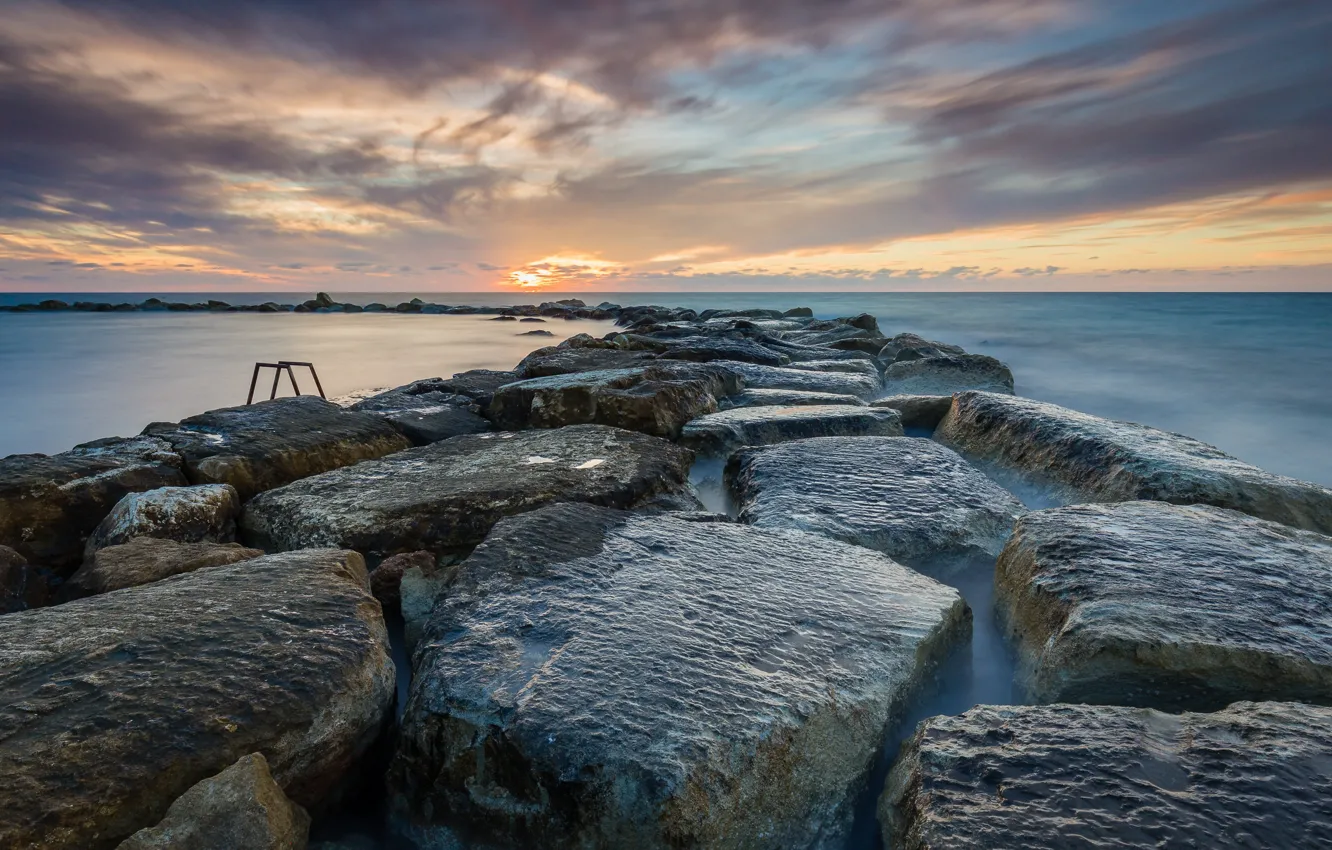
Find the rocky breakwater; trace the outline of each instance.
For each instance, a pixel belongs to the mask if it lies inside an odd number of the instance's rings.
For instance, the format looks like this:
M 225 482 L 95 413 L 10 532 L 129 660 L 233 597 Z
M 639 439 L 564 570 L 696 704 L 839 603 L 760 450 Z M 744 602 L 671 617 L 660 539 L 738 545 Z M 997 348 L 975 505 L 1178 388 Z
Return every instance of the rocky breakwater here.
M 488 847 L 832 847 L 850 819 L 850 801 L 882 742 L 885 728 L 931 670 L 970 630 L 970 613 L 957 593 L 868 550 L 800 532 L 769 532 L 726 522 L 697 522 L 669 514 L 644 516 L 581 504 L 562 504 L 503 520 L 462 566 L 448 592 L 436 604 L 416 655 L 416 675 L 390 777 L 397 831 L 425 845 Z
M 1308 530 L 1332 533 L 1332 490 L 1311 483 L 1272 474 L 1244 463 L 1214 447 L 1188 437 L 1129 422 L 1109 420 L 1038 401 L 990 393 L 968 392 L 955 396 L 952 406 L 935 433 L 937 439 L 1001 475 L 1010 474 L 1050 488 L 1067 502 L 1153 500 L 1182 504 L 1210 504 Z
M 0 820 L 0 846 L 102 850 L 163 819 L 177 797 L 251 753 L 262 753 L 284 793 L 299 805 L 317 812 L 337 797 L 390 717 L 395 676 L 380 606 L 370 594 L 363 559 L 351 551 L 310 550 L 210 568 L 58 606 L 0 616 Z

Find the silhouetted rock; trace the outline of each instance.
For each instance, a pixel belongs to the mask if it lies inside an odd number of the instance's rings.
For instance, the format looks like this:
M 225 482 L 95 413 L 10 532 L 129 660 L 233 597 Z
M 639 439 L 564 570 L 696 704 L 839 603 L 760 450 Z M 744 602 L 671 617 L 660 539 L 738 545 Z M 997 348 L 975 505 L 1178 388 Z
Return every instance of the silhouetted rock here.
M 136 537 L 151 537 L 187 543 L 227 543 L 236 540 L 236 520 L 240 512 L 240 498 L 235 488 L 227 484 L 212 484 L 189 487 L 167 487 L 125 495 L 91 534 L 85 547 L 85 559 L 98 549 L 127 542 Z

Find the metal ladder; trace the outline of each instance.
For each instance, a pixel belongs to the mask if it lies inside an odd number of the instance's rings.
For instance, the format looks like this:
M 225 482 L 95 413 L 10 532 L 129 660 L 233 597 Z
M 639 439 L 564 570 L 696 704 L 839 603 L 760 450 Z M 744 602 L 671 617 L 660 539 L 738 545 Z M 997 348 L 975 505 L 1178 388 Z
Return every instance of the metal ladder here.
M 275 399 L 281 375 L 285 371 L 290 379 L 295 395 L 300 396 L 301 392 L 295 378 L 293 367 L 305 367 L 309 369 L 318 390 L 319 395 L 322 399 L 327 399 L 314 366 L 311 362 L 290 361 L 282 360 L 275 363 L 256 362 L 247 398 L 246 405 L 252 404 L 259 374 L 262 368 L 273 368 L 275 372 L 269 401 Z

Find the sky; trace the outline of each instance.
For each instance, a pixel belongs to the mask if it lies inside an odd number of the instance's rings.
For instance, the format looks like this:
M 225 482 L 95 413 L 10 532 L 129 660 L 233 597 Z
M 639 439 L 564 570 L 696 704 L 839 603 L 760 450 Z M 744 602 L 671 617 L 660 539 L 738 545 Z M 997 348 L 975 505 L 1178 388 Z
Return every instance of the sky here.
M 0 291 L 465 291 L 544 288 L 556 291 L 1332 290 L 1332 3 L 1321 0 L 595 0 L 0 0 Z

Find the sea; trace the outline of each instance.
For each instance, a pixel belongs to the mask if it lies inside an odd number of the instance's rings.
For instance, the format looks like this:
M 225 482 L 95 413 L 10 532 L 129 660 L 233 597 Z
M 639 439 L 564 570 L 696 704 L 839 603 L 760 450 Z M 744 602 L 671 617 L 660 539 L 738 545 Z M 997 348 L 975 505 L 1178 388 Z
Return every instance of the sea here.
M 695 308 L 808 307 L 821 319 L 870 312 L 887 336 L 907 331 L 996 357 L 1012 367 L 1018 394 L 1196 437 L 1270 471 L 1332 486 L 1332 294 L 768 293 L 634 293 L 338 293 L 341 302 L 394 304 L 416 297 L 437 303 L 500 306 L 578 296 L 588 303 L 655 304 Z M 328 396 L 351 394 L 475 368 L 510 369 L 530 350 L 581 332 L 602 335 L 612 330 L 609 322 L 550 320 L 543 324 L 490 321 L 490 316 L 384 314 L 114 313 L 0 313 L 0 453 L 57 452 L 96 437 L 135 434 L 149 422 L 178 419 L 208 409 L 245 403 L 256 361 L 312 361 Z M 891 729 L 858 802 L 844 850 L 875 850 L 882 846 L 874 803 L 898 748 L 920 720 L 936 714 L 957 714 L 976 704 L 1014 703 L 1014 657 L 993 616 L 993 561 L 940 578 L 957 587 L 974 611 L 973 637 Z M 399 848 L 375 812 L 363 811 L 316 825 L 316 835 L 364 848 Z M 165 300 L 299 303 L 310 293 L 155 294 Z M 0 294 L 0 305 L 49 299 L 138 302 L 150 295 L 141 293 Z M 700 464 L 694 475 L 711 507 L 725 508 L 717 469 Z M 410 674 L 399 638 L 393 648 L 400 667 L 399 699 L 406 696 Z M 255 389 L 261 399 L 271 391 L 271 376 Z M 551 337 L 520 336 L 531 328 L 549 330 Z M 305 393 L 314 387 L 298 372 Z

